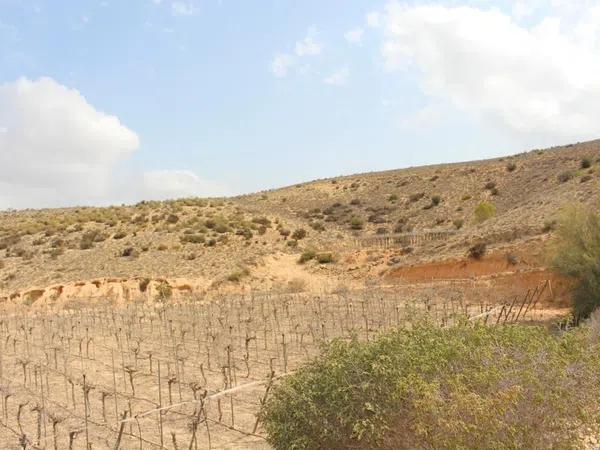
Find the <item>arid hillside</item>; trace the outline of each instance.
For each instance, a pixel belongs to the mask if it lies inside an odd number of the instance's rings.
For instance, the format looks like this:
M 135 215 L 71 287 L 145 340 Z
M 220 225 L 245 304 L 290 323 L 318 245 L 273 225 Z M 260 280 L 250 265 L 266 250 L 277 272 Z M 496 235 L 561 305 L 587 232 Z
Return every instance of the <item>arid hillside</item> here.
M 33 304 L 40 298 L 51 301 L 64 296 L 71 298 L 115 295 L 119 297 L 167 296 L 215 290 L 265 289 L 299 290 L 363 286 L 367 283 L 411 283 L 440 281 L 439 273 L 428 269 L 440 261 L 451 266 L 443 280 L 488 280 L 498 274 L 542 270 L 543 248 L 561 207 L 572 202 L 594 202 L 600 190 L 600 140 L 544 150 L 535 150 L 505 158 L 403 169 L 321 180 L 270 191 L 224 199 L 186 199 L 102 208 L 76 208 L 12 211 L 0 213 L 0 298 Z M 503 260 L 502 269 L 473 273 L 461 269 L 475 244 L 491 258 Z

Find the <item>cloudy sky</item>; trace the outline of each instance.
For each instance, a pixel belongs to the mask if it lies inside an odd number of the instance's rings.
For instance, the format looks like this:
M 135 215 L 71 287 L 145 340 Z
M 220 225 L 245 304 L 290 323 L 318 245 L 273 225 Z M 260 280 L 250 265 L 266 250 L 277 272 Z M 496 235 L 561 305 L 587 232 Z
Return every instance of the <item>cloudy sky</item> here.
M 196 195 L 210 196 L 250 192 L 328 176 L 441 162 L 477 159 L 600 137 L 600 0 L 415 1 L 285 0 L 0 0 L 0 209 L 83 204 L 105 204 Z

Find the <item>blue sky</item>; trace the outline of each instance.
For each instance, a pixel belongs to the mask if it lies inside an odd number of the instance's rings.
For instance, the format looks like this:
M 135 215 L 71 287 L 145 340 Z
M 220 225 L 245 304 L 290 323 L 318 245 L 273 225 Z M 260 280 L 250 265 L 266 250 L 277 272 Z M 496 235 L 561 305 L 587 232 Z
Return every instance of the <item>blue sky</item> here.
M 1 208 L 115 202 L 186 195 L 214 195 L 250 192 L 323 177 L 433 163 L 485 158 L 548 145 L 598 137 L 600 129 L 591 118 L 598 110 L 600 70 L 594 59 L 600 57 L 597 20 L 600 16 L 598 3 L 582 0 L 387 2 L 324 0 L 293 1 L 169 0 L 0 0 L 0 164 Z

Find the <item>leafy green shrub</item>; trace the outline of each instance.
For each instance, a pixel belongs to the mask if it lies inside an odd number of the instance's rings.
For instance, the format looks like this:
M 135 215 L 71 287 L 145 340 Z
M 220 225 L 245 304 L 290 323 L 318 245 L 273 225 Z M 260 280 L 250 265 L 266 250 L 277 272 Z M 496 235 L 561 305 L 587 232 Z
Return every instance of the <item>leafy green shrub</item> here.
M 370 342 L 334 340 L 320 358 L 287 377 L 276 387 L 260 414 L 271 445 L 276 449 L 401 449 L 430 448 L 440 449 L 477 448 L 513 449 L 520 448 L 576 448 L 580 427 L 595 424 L 599 417 L 600 356 L 584 330 L 574 330 L 562 336 L 553 335 L 543 327 L 515 325 L 496 327 L 462 325 L 444 329 L 423 323 L 412 330 L 403 330 L 385 334 Z
M 476 220 L 479 222 L 483 222 L 495 216 L 496 214 L 496 208 L 494 204 L 487 202 L 481 202 L 476 208 L 474 212 Z
M 396 194 L 392 194 L 388 197 L 388 201 L 392 202 L 396 202 L 398 199 L 398 195 Z
M 361 218 L 357 216 L 353 216 L 350 221 L 350 228 L 354 230 L 362 230 L 364 227 L 364 220 Z
M 586 157 L 582 159 L 580 163 L 580 167 L 581 169 L 585 169 L 590 168 L 592 164 L 592 160 L 590 158 Z
M 600 204 L 596 204 L 592 209 L 580 204 L 566 207 L 559 219 L 551 249 L 551 263 L 554 269 L 566 276 L 574 278 L 577 282 L 573 297 L 573 309 L 577 318 L 589 316 L 600 304 Z
M 316 255 L 316 259 L 319 264 L 329 264 L 334 262 L 334 257 L 332 253 L 320 253 Z
M 441 196 L 437 195 L 435 195 L 431 197 L 431 203 L 433 206 L 437 206 L 440 204 L 441 200 Z
M 298 261 L 299 264 L 303 264 L 314 259 L 316 257 L 316 253 L 315 251 L 311 249 L 306 249 L 301 255 Z

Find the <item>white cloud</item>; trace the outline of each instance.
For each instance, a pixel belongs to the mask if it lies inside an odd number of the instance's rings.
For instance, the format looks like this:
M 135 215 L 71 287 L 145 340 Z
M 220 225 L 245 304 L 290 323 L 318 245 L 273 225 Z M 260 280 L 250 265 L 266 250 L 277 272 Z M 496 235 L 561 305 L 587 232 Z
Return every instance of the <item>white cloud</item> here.
M 320 54 L 322 50 L 323 46 L 317 39 L 318 34 L 318 30 L 313 26 L 308 28 L 307 34 L 303 40 L 296 42 L 295 49 L 296 55 L 301 56 L 311 56 Z
M 366 15 L 366 22 L 369 27 L 373 27 L 374 28 L 379 27 L 380 23 L 380 13 L 378 12 L 371 12 Z
M 513 3 L 512 9 L 512 15 L 518 19 L 521 19 L 525 17 L 529 16 L 535 12 L 538 7 L 538 2 L 534 0 L 518 0 Z
M 346 67 L 340 69 L 326 77 L 322 80 L 327 84 L 339 86 L 346 84 L 349 76 L 349 69 Z
M 188 170 L 157 170 L 155 171 L 148 171 L 143 174 L 142 187 L 143 191 L 142 198 L 160 200 L 194 196 L 221 196 L 225 191 L 222 187 L 210 182 L 203 180 L 193 172 Z
M 392 3 L 387 6 L 382 18 L 386 37 L 381 49 L 387 69 L 394 70 L 415 67 L 422 76 L 422 90 L 431 97 L 450 102 L 455 107 L 504 128 L 532 145 L 550 142 L 556 143 L 600 137 L 600 54 L 600 8 L 586 9 L 586 18 L 573 27 L 562 27 L 559 19 L 546 19 L 532 27 L 521 26 L 508 15 L 497 9 L 484 10 L 470 7 L 421 6 Z
M 178 16 L 190 16 L 196 14 L 198 10 L 197 6 L 193 3 L 189 1 L 173 1 L 171 4 L 171 10 L 173 15 Z
M 417 111 L 417 112 L 410 116 L 404 117 L 400 120 L 400 127 L 405 130 L 411 131 L 428 129 L 436 125 L 441 119 L 444 113 L 443 109 L 440 105 L 433 104 L 427 105 Z
M 0 134 L 0 208 L 68 204 L 84 201 L 104 200 L 111 189 L 112 172 L 117 164 L 132 154 L 140 146 L 137 134 L 122 125 L 117 117 L 98 111 L 77 91 L 66 87 L 49 78 L 44 78 L 34 81 L 22 78 L 14 82 L 0 84 L 0 123 L 5 131 Z
M 362 42 L 362 38 L 364 31 L 361 27 L 357 27 L 350 30 L 344 34 L 344 36 L 348 43 L 355 44 L 359 44 Z
M 294 66 L 295 60 L 293 56 L 288 54 L 277 54 L 274 58 L 271 64 L 271 70 L 275 76 L 281 78 L 286 77 L 290 68 Z

